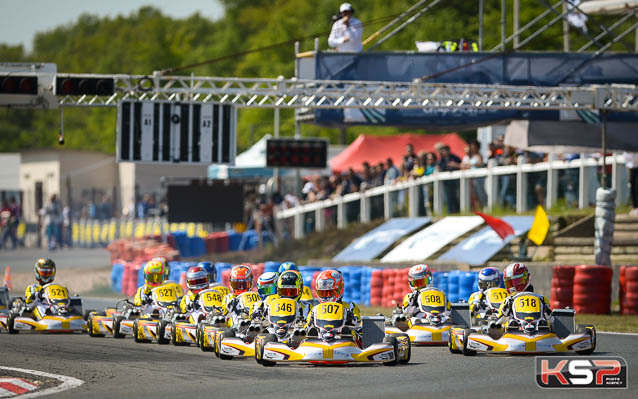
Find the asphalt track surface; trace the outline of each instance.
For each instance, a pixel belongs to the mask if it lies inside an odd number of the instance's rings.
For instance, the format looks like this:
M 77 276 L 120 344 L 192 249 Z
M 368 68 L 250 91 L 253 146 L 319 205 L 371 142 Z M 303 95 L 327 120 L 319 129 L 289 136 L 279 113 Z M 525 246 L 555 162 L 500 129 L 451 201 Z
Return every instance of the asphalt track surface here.
M 92 338 L 85 334 L 63 335 L 7 334 L 3 331 L 0 335 L 0 365 L 37 370 L 79 378 L 85 382 L 81 387 L 50 396 L 64 398 L 161 398 L 165 397 L 258 398 L 358 398 L 485 397 L 494 398 L 515 397 L 532 398 L 563 397 L 595 398 L 602 397 L 638 397 L 638 336 L 599 334 L 597 354 L 623 356 L 628 363 L 629 389 L 598 390 L 546 390 L 535 385 L 535 360 L 533 356 L 488 356 L 466 357 L 450 354 L 447 347 L 429 347 L 413 348 L 411 363 L 405 366 L 387 367 L 379 365 L 337 366 L 290 365 L 280 364 L 273 368 L 262 367 L 252 359 L 224 361 L 195 347 L 175 347 L 171 345 L 137 344 L 132 339 Z
M 12 272 L 32 272 L 34 264 L 38 258 L 47 257 L 54 259 L 58 268 L 91 269 L 108 267 L 111 263 L 110 253 L 103 248 L 67 248 L 51 251 L 45 248 L 21 248 L 14 250 L 4 250 L 0 251 L 0 269 L 3 271 L 5 266 L 11 266 Z

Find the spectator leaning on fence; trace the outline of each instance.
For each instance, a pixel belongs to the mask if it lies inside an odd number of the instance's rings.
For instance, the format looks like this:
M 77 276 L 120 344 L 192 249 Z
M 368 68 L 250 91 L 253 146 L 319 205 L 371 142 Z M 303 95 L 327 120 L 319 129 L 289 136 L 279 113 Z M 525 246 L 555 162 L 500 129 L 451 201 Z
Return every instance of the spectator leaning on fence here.
M 339 17 L 333 24 L 328 40 L 329 46 L 337 49 L 337 51 L 346 52 L 358 52 L 362 51 L 362 24 L 358 19 L 353 17 L 355 11 L 351 4 L 347 3 L 343 3 L 340 7 Z

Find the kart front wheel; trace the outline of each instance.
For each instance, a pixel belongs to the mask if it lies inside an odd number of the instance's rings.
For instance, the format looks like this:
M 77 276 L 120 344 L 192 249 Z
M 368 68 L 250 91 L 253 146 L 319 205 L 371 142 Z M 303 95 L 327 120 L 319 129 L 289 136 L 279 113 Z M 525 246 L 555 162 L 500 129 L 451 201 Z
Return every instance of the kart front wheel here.
M 278 342 L 276 335 L 272 334 L 266 334 L 264 335 L 260 335 L 255 341 L 255 358 L 258 363 L 265 367 L 272 367 L 276 365 L 276 363 L 271 361 L 265 360 L 263 359 L 263 355 L 264 349 L 267 343 L 274 342 Z
M 113 337 L 119 339 L 124 338 L 125 334 L 120 333 L 120 329 L 121 323 L 124 318 L 123 316 L 117 316 L 113 317 L 112 325 Z
M 463 343 L 462 354 L 465 356 L 476 356 L 476 351 L 469 349 L 467 346 L 469 338 L 470 333 L 471 335 L 474 331 L 470 329 L 466 329 L 464 330 L 463 339 Z
M 232 360 L 234 356 L 225 355 L 221 353 L 221 342 L 226 338 L 235 338 L 236 336 L 235 332 L 231 329 L 227 329 L 221 333 L 218 339 L 218 345 L 219 343 L 218 350 L 219 358 L 223 360 Z
M 450 330 L 448 336 L 448 345 L 449 351 L 453 354 L 460 354 L 463 352 L 457 348 L 453 348 L 453 345 L 454 335 L 452 332 L 452 330 Z
M 215 344 L 211 345 L 211 342 L 209 342 L 209 346 L 204 346 L 204 337 L 205 333 L 204 331 L 205 325 L 201 322 L 198 327 L 198 345 L 202 351 L 207 352 L 215 351 L 214 350 L 214 345 Z
M 87 331 L 90 337 L 104 337 L 104 334 L 95 333 L 94 329 L 93 328 L 93 314 L 89 314 L 89 315 L 87 319 Z
M 8 319 L 7 322 L 7 329 L 9 334 L 17 334 L 20 332 L 14 328 L 15 320 L 15 318 L 18 316 L 15 314 L 11 314 Z
M 394 356 L 394 360 L 387 362 L 383 363 L 384 366 L 393 366 L 397 365 L 398 361 L 398 342 L 396 337 L 388 335 L 384 337 L 383 342 L 391 344 L 393 346 Z
M 403 358 L 399 360 L 399 363 L 402 364 L 408 364 L 411 359 L 411 342 L 409 336 L 406 334 L 402 334 L 405 338 L 407 341 L 407 346 L 408 344 L 407 351 L 407 355 Z
M 593 325 L 579 324 L 576 331 L 578 333 L 582 333 L 590 335 L 592 343 L 592 347 L 589 349 L 575 352 L 581 355 L 590 355 L 595 351 L 597 342 L 596 341 L 596 330 Z
M 169 343 L 170 341 L 169 339 L 165 338 L 166 330 L 166 328 L 169 323 L 167 320 L 161 320 L 158 322 L 157 329 L 157 343 L 161 345 L 165 345 Z M 172 330 L 172 333 L 174 333 L 174 330 Z

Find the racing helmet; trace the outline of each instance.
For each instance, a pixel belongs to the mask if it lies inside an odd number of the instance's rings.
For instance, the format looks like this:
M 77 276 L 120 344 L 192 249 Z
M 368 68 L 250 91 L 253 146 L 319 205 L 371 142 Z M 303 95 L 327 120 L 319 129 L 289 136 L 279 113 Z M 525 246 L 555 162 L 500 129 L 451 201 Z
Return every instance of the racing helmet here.
M 188 269 L 186 276 L 186 282 L 188 287 L 190 291 L 196 294 L 205 289 L 209 288 L 209 281 L 208 277 L 209 275 L 203 267 L 199 266 L 193 266 Z
M 257 285 L 258 292 L 261 298 L 264 299 L 271 295 L 276 294 L 277 290 L 277 286 L 278 274 L 274 272 L 265 272 L 258 278 Z
M 41 258 L 37 260 L 34 266 L 34 272 L 36 281 L 42 286 L 49 283 L 53 282 L 56 272 L 56 266 L 53 260 L 49 258 Z
M 278 271 L 279 276 L 280 275 L 285 271 L 292 270 L 297 271 L 299 270 L 295 263 L 290 261 L 288 261 L 280 264 Z
M 295 270 L 287 270 L 282 273 L 278 278 L 277 283 L 277 292 L 280 297 L 284 298 L 288 298 L 296 300 L 300 300 L 299 299 L 303 293 L 303 278 L 299 272 Z
M 164 280 L 169 280 L 170 271 L 170 267 L 166 257 L 162 256 L 158 257 L 156 257 L 151 260 L 156 260 L 161 262 L 164 268 L 165 273 Z
M 494 267 L 488 267 L 481 269 L 478 275 L 478 288 L 483 291 L 484 291 L 490 288 L 499 287 L 500 285 L 501 279 L 499 270 Z
M 528 270 L 527 266 L 523 263 L 512 263 L 506 267 L 503 274 L 503 278 L 505 287 L 511 294 L 518 293 L 525 291 L 530 285 L 531 281 L 531 277 Z
M 336 270 L 327 270 L 320 273 L 317 277 L 315 283 L 317 296 L 320 302 L 339 302 L 343 298 L 344 292 L 344 280 L 342 274 Z
M 430 285 L 432 281 L 432 272 L 427 264 L 419 264 L 410 268 L 408 275 L 408 280 L 410 287 L 412 291 L 417 291 L 422 289 Z
M 164 267 L 161 261 L 155 260 L 150 260 L 144 267 L 144 274 L 145 284 L 152 287 L 156 287 L 161 285 L 164 281 L 165 273 Z
M 209 283 L 212 283 L 217 281 L 217 273 L 215 265 L 211 262 L 204 261 L 206 262 L 199 262 L 197 266 L 201 267 L 207 272 L 208 276 Z
M 236 295 L 248 291 L 252 288 L 253 278 L 250 266 L 242 265 L 238 265 L 231 268 L 230 279 L 230 286 L 232 293 Z

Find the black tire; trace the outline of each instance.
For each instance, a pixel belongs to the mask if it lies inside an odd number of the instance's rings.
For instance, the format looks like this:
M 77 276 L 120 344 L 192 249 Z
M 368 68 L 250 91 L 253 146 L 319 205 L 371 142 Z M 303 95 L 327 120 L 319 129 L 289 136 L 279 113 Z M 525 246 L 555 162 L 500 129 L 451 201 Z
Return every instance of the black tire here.
M 141 339 L 138 336 L 138 320 L 137 318 L 134 322 L 133 327 L 133 333 L 134 341 L 137 343 L 141 343 L 145 341 Z
M 394 360 L 387 362 L 383 363 L 384 366 L 394 366 L 398 364 L 398 342 L 396 337 L 387 335 L 389 336 L 384 336 L 383 342 L 391 344 L 393 346 L 394 354 Z
M 95 333 L 93 329 L 93 314 L 89 314 L 88 318 L 87 319 L 87 331 L 90 337 L 104 337 L 104 334 Z
M 406 334 L 401 334 L 407 338 L 408 347 L 407 351 L 408 350 L 407 356 L 405 359 L 401 359 L 399 360 L 399 364 L 407 364 L 410 362 L 411 358 L 411 342 L 408 335 Z
M 592 340 L 592 348 L 585 350 L 579 351 L 575 351 L 580 355 L 589 355 L 593 353 L 596 349 L 597 341 L 596 336 L 597 336 L 595 327 L 593 325 L 579 324 L 576 330 L 577 333 L 585 333 L 590 335 Z
M 176 323 L 174 320 L 172 323 L 172 328 L 171 341 L 174 346 L 185 346 L 189 345 L 188 343 L 184 342 L 178 342 L 176 341 L 177 337 L 176 330 Z
M 170 323 L 166 320 L 161 320 L 158 322 L 157 329 L 157 343 L 160 345 L 165 345 L 171 342 L 170 341 L 170 340 L 165 338 L 166 326 Z
M 226 338 L 235 338 L 236 336 L 235 332 L 230 329 L 225 330 L 227 331 L 223 331 L 219 338 L 218 352 L 220 352 L 221 345 L 221 341 Z M 233 356 L 226 355 L 219 353 L 219 358 L 223 360 L 232 360 Z
M 200 349 L 204 352 L 210 352 L 214 351 L 214 344 L 213 347 L 212 346 L 206 347 L 203 345 L 203 341 L 205 324 L 201 323 L 200 323 L 197 330 L 198 332 L 198 345 Z
M 124 318 L 123 316 L 115 316 L 113 319 L 112 325 L 113 337 L 119 339 L 124 338 L 126 334 L 121 334 L 120 331 L 120 327 L 121 323 Z
M 19 330 L 17 330 L 14 328 L 15 318 L 19 315 L 15 314 L 11 314 L 8 318 L 7 323 L 7 329 L 9 334 L 18 334 L 19 332 Z
M 465 329 L 464 332 L 463 339 L 463 343 L 462 354 L 465 356 L 476 356 L 476 351 L 467 348 L 468 336 L 475 331 L 469 329 Z
M 448 342 L 448 347 L 449 351 L 453 354 L 461 354 L 462 352 L 461 350 L 457 349 L 453 349 L 452 347 L 453 335 L 451 330 L 449 331 Z
M 255 359 L 259 365 L 260 364 L 265 367 L 272 367 L 276 365 L 276 362 L 269 361 L 263 359 L 263 351 L 266 344 L 272 342 L 278 342 L 276 335 L 272 334 L 264 334 L 264 335 L 257 336 L 261 339 L 255 341 Z
M 92 309 L 86 309 L 88 310 L 84 310 L 83 314 L 83 318 L 86 322 L 91 314 L 91 313 L 95 313 L 96 311 Z

